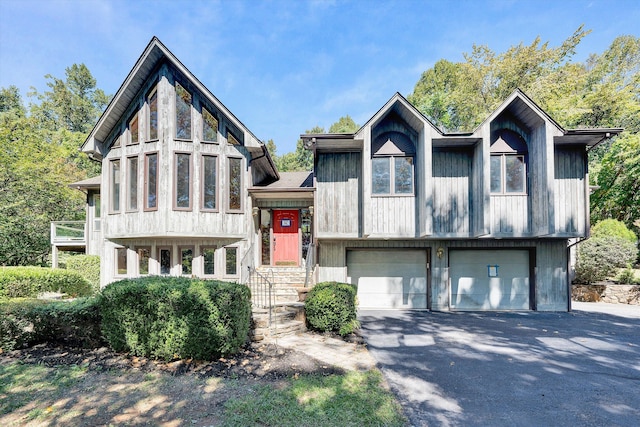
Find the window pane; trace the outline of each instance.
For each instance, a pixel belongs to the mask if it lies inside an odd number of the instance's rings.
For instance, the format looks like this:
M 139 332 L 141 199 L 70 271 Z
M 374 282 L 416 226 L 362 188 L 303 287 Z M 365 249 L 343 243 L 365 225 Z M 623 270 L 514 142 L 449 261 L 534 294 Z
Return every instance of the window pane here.
M 128 204 L 128 210 L 137 210 L 137 202 L 138 198 L 137 194 L 138 184 L 138 157 L 133 157 L 128 159 L 128 187 L 129 191 Z
M 120 138 L 118 135 L 118 137 L 114 139 L 114 141 L 112 145 L 112 148 L 116 148 L 120 147 L 121 143 L 120 145 Z
M 233 247 L 231 248 L 225 248 L 226 256 L 226 275 L 237 275 L 237 248 Z
M 164 275 L 170 274 L 171 264 L 171 253 L 170 249 L 160 249 L 160 273 Z
M 192 98 L 190 93 L 179 84 L 176 82 L 176 138 L 191 139 L 191 108 Z
M 188 248 L 181 248 L 181 255 L 182 275 L 191 275 L 192 273 L 193 250 L 194 249 Z
M 516 192 L 521 193 L 525 192 L 525 171 L 524 156 L 505 156 L 505 170 L 506 192 Z
M 242 192 L 241 186 L 242 182 L 241 175 L 241 159 L 235 158 L 229 158 L 229 209 L 234 210 L 241 210 L 241 198 Z
M 203 108 L 202 110 L 203 122 L 203 140 L 206 141 L 216 142 L 217 140 L 218 121 L 210 112 Z
M 232 134 L 228 132 L 227 135 L 227 139 L 229 144 L 234 145 L 240 145 L 240 143 Z
M 216 209 L 216 199 L 217 201 L 216 193 L 217 171 L 217 158 L 213 156 L 203 156 L 203 187 L 202 191 L 203 203 L 203 209 L 209 209 L 213 210 Z
M 491 189 L 491 192 L 498 193 L 502 192 L 501 177 L 501 160 L 502 156 L 491 156 L 490 161 L 490 177 L 491 181 L 490 185 Z
M 180 154 L 176 154 L 176 207 L 181 208 L 190 208 L 190 155 L 188 154 L 178 153 Z
M 204 265 L 204 275 L 213 275 L 215 272 L 215 248 L 203 248 L 202 252 Z
M 372 190 L 373 194 L 390 194 L 390 158 L 386 157 L 372 158 Z
M 130 135 L 130 140 L 131 144 L 138 143 L 139 139 L 138 115 L 136 113 L 136 115 L 131 121 L 129 125 Z
M 394 192 L 397 194 L 413 194 L 413 157 L 394 157 L 395 169 L 395 179 Z
M 120 209 L 120 160 L 112 160 L 111 163 L 111 210 L 114 212 L 118 212 Z
M 137 249 L 139 264 L 139 275 L 148 275 L 149 273 L 150 247 L 142 247 Z
M 148 100 L 149 110 L 149 139 L 158 139 L 158 114 L 157 91 L 155 90 L 150 96 Z
M 100 196 L 99 194 L 95 194 L 93 195 L 94 205 L 94 217 L 96 218 L 100 218 L 101 216 L 101 201 Z
M 127 249 L 125 248 L 118 248 L 117 250 L 116 248 L 117 264 L 117 274 L 120 275 L 126 275 L 127 273 Z
M 154 153 L 146 156 L 147 162 L 147 170 L 146 203 L 146 208 L 157 208 L 157 177 L 158 155 Z

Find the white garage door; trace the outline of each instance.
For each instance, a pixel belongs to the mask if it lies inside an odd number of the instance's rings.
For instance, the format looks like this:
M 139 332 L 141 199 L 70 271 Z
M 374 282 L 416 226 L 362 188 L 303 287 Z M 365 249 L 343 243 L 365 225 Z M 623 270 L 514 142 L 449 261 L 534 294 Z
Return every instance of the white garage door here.
M 427 255 L 425 250 L 355 250 L 347 252 L 347 272 L 351 284 L 358 284 L 358 294 L 359 308 L 427 308 Z
M 529 252 L 525 250 L 451 250 L 449 254 L 450 274 L 450 305 L 451 309 L 468 310 L 526 310 L 530 309 L 529 298 L 530 293 L 529 270 Z

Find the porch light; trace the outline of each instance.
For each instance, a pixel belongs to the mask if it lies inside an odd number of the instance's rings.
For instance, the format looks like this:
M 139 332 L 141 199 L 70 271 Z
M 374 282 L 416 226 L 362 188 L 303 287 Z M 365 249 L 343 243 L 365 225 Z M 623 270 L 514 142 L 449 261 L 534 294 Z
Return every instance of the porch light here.
M 314 214 L 314 206 L 309 206 L 309 212 L 310 216 L 313 216 Z
M 437 257 L 440 259 L 443 257 L 444 253 L 444 248 L 440 247 L 439 247 L 436 252 Z
M 257 217 L 259 212 L 259 208 L 257 207 L 253 207 L 252 210 L 252 215 L 255 217 Z

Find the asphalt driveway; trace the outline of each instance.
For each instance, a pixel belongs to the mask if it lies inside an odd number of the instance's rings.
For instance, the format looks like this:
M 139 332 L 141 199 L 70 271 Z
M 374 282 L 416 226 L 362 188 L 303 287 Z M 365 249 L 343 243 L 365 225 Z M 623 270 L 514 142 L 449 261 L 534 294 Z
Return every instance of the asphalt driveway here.
M 469 312 L 443 313 L 420 311 L 360 311 L 359 317 L 369 350 L 405 409 L 413 426 L 640 426 L 640 307 L 592 303 L 575 303 L 571 313 L 514 312 L 486 313 Z

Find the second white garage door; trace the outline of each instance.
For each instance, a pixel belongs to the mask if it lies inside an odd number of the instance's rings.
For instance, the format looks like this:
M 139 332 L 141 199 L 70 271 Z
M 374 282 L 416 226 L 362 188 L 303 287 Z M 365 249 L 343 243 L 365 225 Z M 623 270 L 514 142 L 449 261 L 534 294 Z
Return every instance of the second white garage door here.
M 427 308 L 427 253 L 423 250 L 354 250 L 347 252 L 347 273 L 351 284 L 358 284 L 358 294 L 359 308 Z
M 528 310 L 530 306 L 529 251 L 525 250 L 451 250 L 449 254 L 450 274 L 450 305 L 451 309 L 468 310 Z

